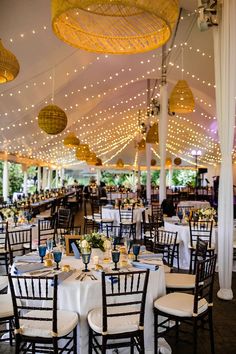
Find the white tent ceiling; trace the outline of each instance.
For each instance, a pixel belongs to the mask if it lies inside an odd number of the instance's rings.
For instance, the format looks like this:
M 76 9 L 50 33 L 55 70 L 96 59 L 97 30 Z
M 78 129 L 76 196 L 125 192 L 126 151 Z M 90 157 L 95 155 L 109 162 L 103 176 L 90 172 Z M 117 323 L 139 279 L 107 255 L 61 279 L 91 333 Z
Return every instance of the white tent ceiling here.
M 107 164 L 113 164 L 121 157 L 125 163 L 133 165 L 136 161 L 136 154 L 134 140 L 138 130 L 138 110 L 145 114 L 147 93 L 147 79 L 151 79 L 151 87 L 155 87 L 155 80 L 161 77 L 161 48 L 147 53 L 134 55 L 104 55 L 87 52 L 71 47 L 58 39 L 53 33 L 51 27 L 50 0 L 33 1 L 29 0 L 0 0 L 0 33 L 4 46 L 15 54 L 20 64 L 20 72 L 16 79 L 10 83 L 0 85 L 0 151 L 28 156 L 56 165 L 76 165 L 75 152 L 64 147 L 63 140 L 67 133 L 73 131 L 83 143 L 88 143 L 91 149 Z M 211 30 L 202 33 L 197 29 L 196 20 L 197 0 L 180 1 L 183 11 L 173 48 L 168 56 L 168 66 L 167 77 L 169 92 L 182 76 L 182 49 L 183 47 L 183 74 L 194 94 L 196 106 L 192 114 L 170 116 L 167 148 L 169 157 L 173 158 L 177 156 L 187 163 L 194 164 L 194 159 L 191 155 L 191 150 L 196 148 L 201 150 L 203 154 L 199 161 L 203 164 L 215 164 L 220 161 L 220 154 L 215 113 L 214 66 L 213 44 Z M 55 81 L 54 102 L 66 112 L 68 119 L 67 128 L 58 136 L 50 136 L 40 130 L 37 123 L 37 116 L 40 109 L 51 102 L 53 68 L 55 72 Z M 155 97 L 159 92 L 159 87 L 151 92 Z M 145 164 L 145 156 L 142 152 L 142 163 Z M 154 151 L 158 154 L 158 147 L 153 146 Z M 171 39 L 166 46 L 170 46 Z

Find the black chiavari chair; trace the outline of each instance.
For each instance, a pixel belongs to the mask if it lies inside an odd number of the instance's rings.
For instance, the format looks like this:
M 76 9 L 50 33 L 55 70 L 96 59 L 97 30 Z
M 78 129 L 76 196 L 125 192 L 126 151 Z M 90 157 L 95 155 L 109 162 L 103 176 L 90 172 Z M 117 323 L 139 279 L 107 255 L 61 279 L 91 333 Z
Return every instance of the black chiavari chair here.
M 13 264 L 13 261 L 16 254 L 18 256 L 23 255 L 27 252 L 31 252 L 32 250 L 32 230 L 30 227 L 29 229 L 25 229 L 13 231 L 9 231 L 8 234 L 8 243 L 10 259 L 10 264 Z

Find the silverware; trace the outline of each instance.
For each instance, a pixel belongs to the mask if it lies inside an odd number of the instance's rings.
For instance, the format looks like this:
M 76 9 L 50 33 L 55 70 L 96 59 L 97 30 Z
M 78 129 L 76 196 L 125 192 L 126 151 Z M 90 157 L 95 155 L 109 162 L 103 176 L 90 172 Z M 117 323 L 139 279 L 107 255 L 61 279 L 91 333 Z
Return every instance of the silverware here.
M 88 274 L 88 275 L 91 279 L 92 280 L 97 280 L 97 278 L 92 274 Z
M 80 280 L 80 278 L 83 274 L 84 273 L 79 273 L 79 274 L 76 278 L 75 276 L 75 280 Z
M 32 275 L 42 274 L 51 272 L 53 269 L 49 269 L 45 270 L 40 270 L 30 271 L 29 274 Z
M 83 274 L 80 279 L 81 282 L 85 279 L 86 275 L 87 274 Z

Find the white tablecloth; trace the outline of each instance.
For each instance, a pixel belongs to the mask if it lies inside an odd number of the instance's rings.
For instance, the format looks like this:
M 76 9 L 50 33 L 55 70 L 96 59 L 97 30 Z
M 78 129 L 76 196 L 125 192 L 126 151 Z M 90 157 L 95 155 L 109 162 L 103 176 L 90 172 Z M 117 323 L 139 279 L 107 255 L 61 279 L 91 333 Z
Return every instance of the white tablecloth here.
M 188 248 L 188 246 L 190 242 L 190 236 L 189 225 L 187 224 L 183 225 L 176 225 L 178 219 L 166 218 L 164 224 L 164 226 L 165 230 L 169 231 L 178 232 L 177 236 L 177 240 L 180 241 L 179 250 L 179 254 L 180 268 L 183 269 L 189 269 L 190 261 L 190 252 Z M 212 233 L 212 243 L 215 244 L 216 242 L 216 232 L 215 228 L 213 228 Z M 216 244 L 216 248 L 217 250 L 217 246 Z
M 107 208 L 102 208 L 102 218 L 106 218 L 114 220 L 114 226 L 116 226 L 120 224 L 120 220 L 119 209 L 114 209 L 116 208 L 111 209 Z M 141 238 L 141 230 L 142 212 L 146 209 L 144 208 L 140 207 L 133 210 L 133 221 L 136 222 L 136 239 Z
M 188 206 L 192 207 L 196 209 L 200 209 L 205 208 L 203 209 L 210 207 L 210 203 L 207 201 L 190 201 L 186 200 L 188 201 L 180 201 L 178 204 L 178 206 L 182 207 L 184 206 Z

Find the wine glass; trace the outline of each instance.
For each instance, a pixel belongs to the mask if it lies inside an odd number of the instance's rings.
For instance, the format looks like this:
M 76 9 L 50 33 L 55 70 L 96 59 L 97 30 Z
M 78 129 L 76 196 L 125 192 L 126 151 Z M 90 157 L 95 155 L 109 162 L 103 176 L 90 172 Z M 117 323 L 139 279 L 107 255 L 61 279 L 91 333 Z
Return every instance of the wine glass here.
M 55 269 L 58 270 L 59 268 L 59 264 L 61 260 L 62 256 L 62 252 L 58 250 L 56 250 L 53 252 L 54 260 L 55 261 L 57 265 Z
M 183 216 L 183 212 L 182 211 L 178 211 L 178 214 L 177 214 L 179 218 L 180 222 L 181 224 L 182 222 Z
M 115 264 L 115 268 L 114 266 L 113 270 L 119 270 L 118 266 L 117 268 L 117 263 L 119 262 L 120 256 L 120 252 L 117 250 L 113 250 L 112 253 L 112 260 Z
M 140 250 L 140 245 L 136 244 L 134 244 L 133 247 L 133 253 L 135 256 L 135 261 L 138 262 L 140 261 L 137 259 L 137 258 L 139 254 Z
M 48 239 L 46 243 L 47 245 L 47 249 L 50 254 L 53 250 L 53 240 L 52 239 Z
M 45 245 L 39 245 L 38 248 L 39 255 L 41 258 L 41 263 L 43 263 L 43 258 L 44 258 L 46 254 L 47 246 Z
M 91 253 L 91 249 L 86 249 L 88 248 L 84 249 L 82 247 L 81 252 L 82 260 L 85 265 L 85 269 L 81 270 L 84 272 L 89 272 L 88 267 L 88 265 L 90 261 Z

